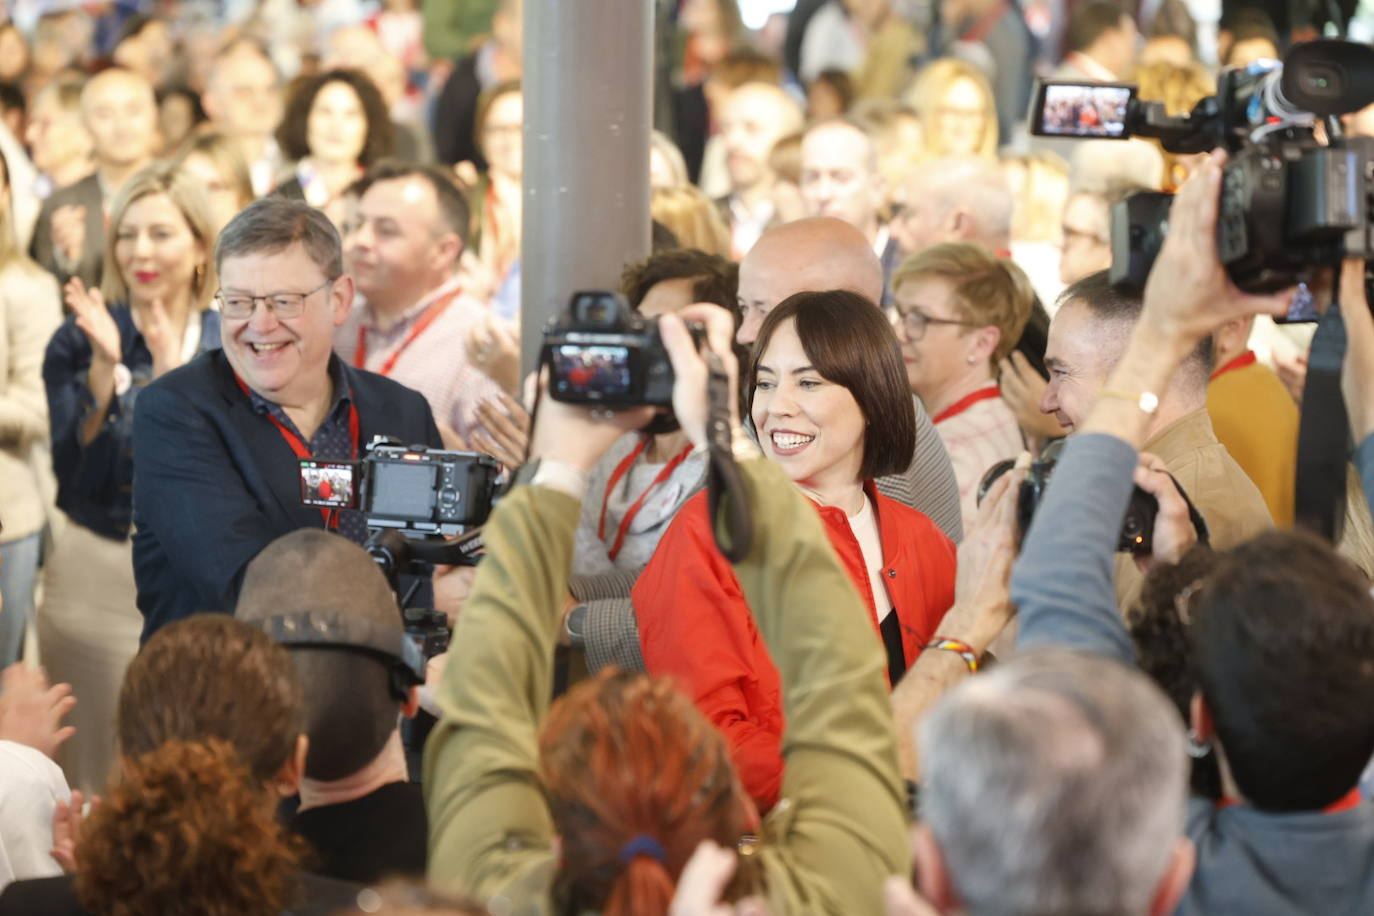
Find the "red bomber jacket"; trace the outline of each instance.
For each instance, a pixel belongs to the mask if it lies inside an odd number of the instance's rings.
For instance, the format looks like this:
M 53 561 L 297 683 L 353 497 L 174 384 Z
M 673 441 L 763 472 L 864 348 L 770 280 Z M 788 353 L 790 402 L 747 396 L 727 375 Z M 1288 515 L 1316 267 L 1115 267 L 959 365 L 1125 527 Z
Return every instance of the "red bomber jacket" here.
M 784 723 L 780 679 L 730 565 L 717 549 L 708 519 L 706 494 L 703 490 L 682 506 L 632 591 L 643 657 L 650 674 L 672 676 L 727 739 L 744 786 L 764 813 L 777 801 L 784 771 L 780 752 Z M 900 625 L 904 656 L 909 667 L 930 639 L 955 597 L 956 547 L 926 515 L 878 494 L 870 487 L 866 488 L 875 508 L 884 556 L 884 584 Z M 868 607 L 868 622 L 882 645 L 869 577 L 859 544 L 842 509 L 817 506 L 834 549 Z

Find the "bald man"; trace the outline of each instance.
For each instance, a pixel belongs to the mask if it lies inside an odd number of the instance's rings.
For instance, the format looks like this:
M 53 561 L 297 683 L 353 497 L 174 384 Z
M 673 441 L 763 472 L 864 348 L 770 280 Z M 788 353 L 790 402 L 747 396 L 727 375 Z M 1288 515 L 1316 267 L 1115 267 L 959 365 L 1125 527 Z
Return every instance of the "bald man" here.
M 883 292 L 883 269 L 868 239 L 852 225 L 832 217 L 813 217 L 785 224 L 765 232 L 740 265 L 739 296 L 743 319 L 736 336 L 740 345 L 753 345 L 766 314 L 787 297 L 799 292 L 846 288 L 877 303 Z M 916 448 L 907 472 L 877 480 L 879 491 L 926 514 L 957 544 L 963 535 L 957 482 L 946 449 L 923 407 L 913 398 L 916 420 Z
M 831 216 L 847 222 L 862 233 L 879 258 L 883 273 L 884 289 L 880 304 L 887 308 L 891 302 L 890 279 L 902 255 L 901 246 L 893 239 L 887 223 L 882 220 L 880 212 L 885 193 L 885 182 L 879 169 L 877 151 L 872 136 L 862 125 L 849 119 L 836 118 L 817 122 L 808 127 L 802 139 L 800 189 L 804 210 L 807 216 Z
M 772 193 L 775 177 L 768 163 L 769 154 L 777 141 L 802 127 L 802 114 L 798 104 L 777 85 L 751 81 L 731 91 L 721 106 L 719 128 L 725 150 L 730 193 L 716 201 L 730 229 L 733 254 L 737 259 L 750 249 L 764 231 L 777 222 Z
M 152 85 L 142 75 L 114 66 L 89 79 L 81 94 L 81 118 L 93 140 L 96 171 L 82 180 L 49 196 L 39 213 L 31 245 L 31 256 L 64 283 L 72 277 L 78 277 L 89 287 L 100 283 L 104 241 L 104 213 L 115 194 L 127 179 L 150 162 L 160 143 L 157 106 Z

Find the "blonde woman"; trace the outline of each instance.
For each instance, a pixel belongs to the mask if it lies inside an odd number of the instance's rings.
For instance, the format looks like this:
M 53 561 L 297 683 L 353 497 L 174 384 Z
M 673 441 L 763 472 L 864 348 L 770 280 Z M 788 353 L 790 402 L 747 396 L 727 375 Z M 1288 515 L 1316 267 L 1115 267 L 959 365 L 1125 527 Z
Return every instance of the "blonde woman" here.
M 202 128 L 191 134 L 175 159 L 176 165 L 202 184 L 209 205 L 212 226 L 216 236 L 235 214 L 255 199 L 248 165 L 238 141 L 219 130 Z
M 680 247 L 693 249 L 730 258 L 730 234 L 719 209 L 695 186 L 686 185 L 680 187 L 654 189 L 651 198 L 651 218 L 668 228 L 678 240 Z
M 32 616 L 34 590 L 42 533 L 46 518 L 46 459 L 49 430 L 41 371 L 43 348 L 61 320 L 60 294 L 54 277 L 28 258 L 16 241 L 12 217 L 8 162 L 0 152 L 0 504 L 3 508 L 3 529 L 0 533 L 0 594 L 4 604 L 0 614 L 0 668 L 15 662 L 21 654 L 26 625 Z
M 989 83 L 980 71 L 967 62 L 952 58 L 941 58 L 930 63 L 919 72 L 905 100 L 915 109 L 921 124 L 925 160 L 953 156 L 975 156 L 995 158 L 998 140 L 998 126 L 995 100 Z
M 218 313 L 206 309 L 216 289 L 211 251 L 214 239 L 208 204 L 199 183 L 171 164 L 158 163 L 135 174 L 114 198 L 105 245 L 102 289 L 88 291 L 79 280 L 70 281 L 64 295 L 72 314 L 49 342 L 43 366 L 58 488 L 57 503 L 69 518 L 45 572 L 45 599 L 37 620 L 42 659 L 55 681 L 69 681 L 82 701 L 70 719 L 78 734 L 64 746 L 62 762 L 73 787 L 91 791 L 103 785 L 113 754 L 114 701 L 125 667 L 137 649 L 142 622 L 137 608 L 130 547 L 133 415 L 138 394 L 149 382 L 219 344 Z
M 1169 115 L 1180 116 L 1189 113 L 1199 101 L 1216 93 L 1216 81 L 1204 66 L 1196 63 L 1183 66 L 1161 61 L 1142 66 L 1137 70 L 1138 96 L 1142 101 L 1157 101 L 1163 103 Z M 1159 146 L 1165 165 L 1164 191 L 1174 191 L 1187 179 L 1191 165 L 1201 154 L 1179 156 L 1168 152 Z

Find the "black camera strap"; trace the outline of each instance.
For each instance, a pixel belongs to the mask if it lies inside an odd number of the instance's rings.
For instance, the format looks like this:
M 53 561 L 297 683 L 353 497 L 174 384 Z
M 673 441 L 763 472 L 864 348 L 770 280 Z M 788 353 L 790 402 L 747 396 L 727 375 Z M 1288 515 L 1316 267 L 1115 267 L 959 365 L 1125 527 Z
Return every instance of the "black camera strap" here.
M 1302 402 L 1297 456 L 1296 517 L 1298 523 L 1329 540 L 1335 541 L 1338 521 L 1343 517 L 1349 444 L 1348 420 L 1340 385 L 1342 364 L 1347 345 L 1347 335 L 1339 303 L 1333 302 L 1320 319 L 1312 341 Z M 1335 288 L 1340 288 L 1338 272 Z
M 708 441 L 708 505 L 716 543 L 727 560 L 738 564 L 747 554 L 753 541 L 753 522 L 741 473 L 734 457 L 730 405 L 735 394 L 723 362 L 718 355 L 708 348 L 702 348 L 708 369 L 707 393 L 708 397 L 707 435 Z M 723 522 L 720 511 L 721 499 L 725 500 Z

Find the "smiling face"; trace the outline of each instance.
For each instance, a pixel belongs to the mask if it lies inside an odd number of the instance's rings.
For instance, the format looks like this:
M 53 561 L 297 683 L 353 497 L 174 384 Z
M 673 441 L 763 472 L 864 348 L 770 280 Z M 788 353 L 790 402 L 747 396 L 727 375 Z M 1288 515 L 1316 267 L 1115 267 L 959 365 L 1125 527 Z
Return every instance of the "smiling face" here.
M 185 217 L 169 196 L 157 192 L 138 198 L 126 208 L 116 230 L 114 250 L 115 261 L 133 302 L 150 304 L 159 300 L 168 308 L 189 296 L 195 269 L 206 262 L 205 247 L 194 235 Z
M 354 276 L 358 288 L 371 305 L 388 310 L 408 308 L 444 281 L 452 272 L 461 249 L 455 234 L 444 229 L 434 188 L 418 175 L 375 181 L 358 202 L 357 212 L 350 221 L 344 242 L 349 271 Z
M 222 347 L 234 371 L 249 387 L 267 399 L 288 407 L 304 403 L 328 386 L 328 366 L 335 328 L 346 319 L 353 296 L 353 281 L 345 274 L 326 286 L 326 276 L 300 243 L 283 250 L 269 253 L 260 252 L 225 258 L 219 271 L 222 295 L 266 296 L 307 293 L 302 314 L 293 318 L 279 318 L 261 301 L 248 319 L 222 318 Z
M 794 319 L 781 323 L 768 341 L 758 365 L 751 416 L 765 455 L 782 466 L 790 479 L 804 487 L 820 491 L 859 482 L 864 455 L 865 418 L 853 394 L 846 388 L 824 378 L 813 368 L 798 335 Z
M 312 156 L 322 161 L 357 163 L 366 143 L 368 126 L 362 101 L 352 87 L 345 82 L 333 81 L 320 88 L 312 102 L 307 122 L 307 145 Z
M 1039 408 L 1045 413 L 1053 413 L 1064 428 L 1071 433 L 1083 423 L 1124 345 L 1124 339 L 1095 319 L 1088 308 L 1080 302 L 1070 301 L 1063 304 L 1053 317 L 1049 330 L 1045 361 L 1050 378 Z

